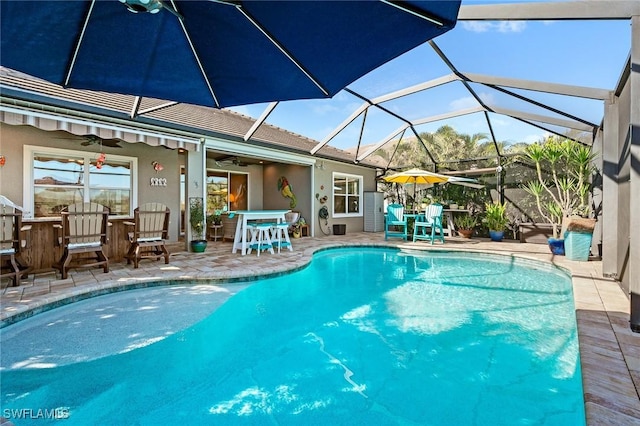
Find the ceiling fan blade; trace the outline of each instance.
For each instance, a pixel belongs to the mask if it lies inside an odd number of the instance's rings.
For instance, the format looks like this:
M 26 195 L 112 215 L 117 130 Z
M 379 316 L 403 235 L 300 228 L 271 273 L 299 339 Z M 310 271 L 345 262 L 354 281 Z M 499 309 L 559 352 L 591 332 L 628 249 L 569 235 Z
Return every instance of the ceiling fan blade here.
M 105 146 L 113 148 L 122 148 L 122 147 L 119 143 L 121 142 L 117 139 L 107 139 L 102 141 L 102 145 Z
M 85 135 L 84 138 L 85 139 L 81 144 L 82 146 L 99 145 L 114 148 L 122 148 L 119 144 L 120 141 L 117 139 L 102 139 L 96 136 L 92 135 Z

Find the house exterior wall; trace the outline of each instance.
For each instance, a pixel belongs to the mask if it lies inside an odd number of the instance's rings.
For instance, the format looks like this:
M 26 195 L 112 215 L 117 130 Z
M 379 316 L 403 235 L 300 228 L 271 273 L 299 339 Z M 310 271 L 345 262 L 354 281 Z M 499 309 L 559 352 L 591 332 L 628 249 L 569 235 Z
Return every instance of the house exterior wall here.
M 640 72 L 633 67 L 640 62 L 640 44 L 635 41 L 640 39 L 640 16 L 634 16 L 632 20 L 632 43 L 630 59 L 619 83 L 610 101 L 606 103 L 604 126 L 603 171 L 603 274 L 618 279 L 622 288 L 630 295 L 630 326 L 633 331 L 640 332 L 640 234 L 637 229 L 637 223 L 640 223 Z
M 132 208 L 147 202 L 162 202 L 171 209 L 171 217 L 169 241 L 178 241 L 180 234 L 181 202 L 180 168 L 191 163 L 177 150 L 149 146 L 143 143 L 120 142 L 120 148 L 95 145 L 82 146 L 83 138 L 61 131 L 47 131 L 28 126 L 17 126 L 2 123 L 0 129 L 0 151 L 7 159 L 6 165 L 0 169 L 0 192 L 18 204 L 25 205 L 25 192 L 30 189 L 24 187 L 24 146 L 29 145 L 80 151 L 98 154 L 103 151 L 107 156 L 116 155 L 138 158 L 137 181 L 137 197 L 132 203 Z M 275 163 L 266 166 L 258 165 L 241 166 L 227 165 L 222 169 L 211 159 L 204 164 L 207 169 L 228 171 L 248 174 L 248 201 L 250 209 L 276 209 L 289 208 L 289 199 L 283 197 L 277 189 L 278 179 L 282 176 L 287 177 L 297 197 L 296 208 L 309 223 L 311 235 L 324 236 L 334 223 L 346 224 L 348 233 L 363 231 L 363 217 L 341 218 L 330 218 L 328 226 L 323 223 L 325 233 L 320 231 L 317 214 L 322 205 L 318 199 L 325 194 L 328 198 L 326 205 L 332 213 L 331 189 L 333 172 L 363 176 L 363 191 L 375 190 L 375 170 L 365 167 L 323 160 L 324 169 L 306 165 Z M 166 179 L 167 187 L 151 185 L 151 180 L 158 177 Z M 153 162 L 160 163 L 164 168 L 160 171 L 154 170 Z M 194 183 L 191 193 L 203 187 L 200 181 L 197 187 Z M 186 183 L 190 186 L 195 177 L 189 176 Z M 193 152 L 194 160 L 201 154 Z M 309 155 L 310 161 L 315 160 Z
M 326 160 L 319 160 L 316 167 L 295 165 L 275 164 L 264 166 L 264 209 L 288 209 L 290 200 L 282 196 L 278 190 L 277 184 L 280 177 L 285 176 L 292 187 L 298 203 L 294 209 L 301 214 L 310 225 L 310 233 L 317 238 L 332 234 L 332 224 L 347 224 L 347 232 L 362 232 L 364 228 L 364 217 L 337 218 L 333 217 L 332 182 L 334 172 L 359 176 L 363 176 L 363 191 L 376 191 L 375 170 L 357 165 L 352 165 Z M 318 218 L 318 212 L 322 206 L 328 207 L 330 214 L 328 224 Z M 328 198 L 324 204 L 319 201 L 324 195 Z
M 332 191 L 333 185 L 333 173 L 335 172 L 359 176 L 363 176 L 363 184 L 362 193 L 376 190 L 376 170 L 359 166 L 325 160 L 318 164 L 324 165 L 324 169 L 321 167 L 314 168 L 313 212 L 314 220 L 318 224 L 316 228 L 315 236 L 322 236 L 332 233 L 332 226 L 335 224 L 346 224 L 347 237 L 349 232 L 360 232 L 364 231 L 364 220 L 363 199 L 361 199 L 361 215 L 357 217 L 333 217 L 333 207 Z M 323 205 L 327 206 L 330 215 L 327 224 L 318 220 L 318 212 Z M 324 196 L 328 196 L 328 200 L 324 205 L 318 200 Z M 320 195 L 316 200 L 315 196 L 316 193 Z
M 616 276 L 618 268 L 617 260 L 618 256 L 618 240 L 617 236 L 618 218 L 616 210 L 619 195 L 617 186 L 619 150 L 618 146 L 619 118 L 619 111 L 617 99 L 613 97 L 605 105 L 605 115 L 602 133 L 602 145 L 602 209 L 599 219 L 602 218 L 602 271 L 604 276 Z
M 109 155 L 120 155 L 138 158 L 138 169 L 137 182 L 138 188 L 137 199 L 132 201 L 132 208 L 147 202 L 160 202 L 166 204 L 171 211 L 170 235 L 169 240 L 176 241 L 179 235 L 180 193 L 180 171 L 177 150 L 171 150 L 160 147 L 152 147 L 141 143 L 131 144 L 124 142 L 120 143 L 121 148 L 101 147 L 97 145 L 81 146 L 82 138 L 76 137 L 68 133 L 59 131 L 53 132 L 44 131 L 30 126 L 16 126 L 4 124 L 0 124 L 0 148 L 2 153 L 7 159 L 5 166 L 0 168 L 0 193 L 16 203 L 24 207 L 31 215 L 31 206 L 25 206 L 25 192 L 31 189 L 24 187 L 23 176 L 29 171 L 24 169 L 24 145 L 31 145 L 95 153 L 105 152 L 108 160 Z M 151 178 L 160 177 L 167 179 L 167 186 L 151 186 Z M 165 168 L 161 171 L 156 173 L 152 164 L 156 160 Z
M 618 131 L 618 158 L 617 191 L 618 197 L 615 209 L 617 216 L 617 242 L 616 246 L 617 258 L 617 271 L 616 276 L 622 280 L 623 287 L 629 291 L 629 279 L 628 274 L 630 222 L 630 145 L 630 85 L 628 81 L 620 95 L 618 101 L 619 112 Z
M 292 210 L 299 211 L 301 215 L 311 224 L 311 167 L 307 166 L 282 164 L 283 163 L 274 163 L 264 167 L 263 181 L 264 209 L 289 209 L 291 200 L 284 197 L 278 189 L 278 182 L 281 177 L 285 177 L 289 183 L 296 198 L 296 205 Z
M 628 269 L 625 273 L 623 281 L 629 284 L 631 303 L 631 312 L 630 321 L 632 330 L 640 333 L 640 233 L 636 225 L 640 222 L 640 71 L 639 67 L 640 61 L 640 15 L 632 16 L 632 29 L 631 34 L 632 38 L 630 59 L 629 96 L 628 156 L 629 160 L 629 191 L 630 195 L 629 202 L 629 231 L 628 235 L 629 253 Z M 620 238 L 626 234 L 619 234 Z
M 6 157 L 6 164 L 0 168 L 0 194 L 5 196 L 18 205 L 23 205 L 23 146 L 26 144 L 34 144 L 42 137 L 41 132 L 31 128 L 22 126 L 12 126 L 0 123 L 0 153 Z

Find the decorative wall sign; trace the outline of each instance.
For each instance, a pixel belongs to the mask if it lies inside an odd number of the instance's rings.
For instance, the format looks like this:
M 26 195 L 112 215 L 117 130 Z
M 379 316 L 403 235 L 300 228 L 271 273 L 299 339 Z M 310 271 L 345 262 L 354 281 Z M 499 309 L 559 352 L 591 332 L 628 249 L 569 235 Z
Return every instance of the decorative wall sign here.
M 283 197 L 290 199 L 290 208 L 292 209 L 296 207 L 297 203 L 297 199 L 292 190 L 291 186 L 286 178 L 287 177 L 282 176 L 278 181 L 278 189 L 281 193 Z
M 166 187 L 167 185 L 167 178 L 152 177 L 151 179 L 150 177 L 150 185 L 153 187 Z

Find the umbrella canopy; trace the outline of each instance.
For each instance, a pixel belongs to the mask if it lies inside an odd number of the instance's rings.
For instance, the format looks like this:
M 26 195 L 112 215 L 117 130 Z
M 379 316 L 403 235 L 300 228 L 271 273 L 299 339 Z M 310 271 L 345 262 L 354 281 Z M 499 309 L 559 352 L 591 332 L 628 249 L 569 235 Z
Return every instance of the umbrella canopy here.
M 68 87 L 133 95 L 217 107 L 286 100 L 330 97 L 364 74 L 407 51 L 453 28 L 457 18 L 461 0 L 427 1 L 319 1 L 157 0 L 43 1 L 3 0 L 0 4 L 0 65 Z
M 419 185 L 424 185 L 429 187 L 437 183 L 449 183 L 477 188 L 481 188 L 484 186 L 475 179 L 472 179 L 455 176 L 444 175 L 416 168 L 397 173 L 383 178 L 384 181 L 391 183 L 408 184 L 413 185 L 413 198 L 415 201 L 416 187 Z
M 397 173 L 383 178 L 386 182 L 405 184 L 426 184 L 443 183 L 448 181 L 452 177 L 420 169 L 416 168 Z

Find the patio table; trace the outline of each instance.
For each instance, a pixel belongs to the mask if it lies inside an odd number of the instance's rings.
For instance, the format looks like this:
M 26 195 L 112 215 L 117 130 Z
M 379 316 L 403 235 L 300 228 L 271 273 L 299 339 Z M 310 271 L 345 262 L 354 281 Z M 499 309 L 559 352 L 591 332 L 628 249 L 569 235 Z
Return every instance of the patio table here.
M 444 234 L 449 236 L 453 236 L 453 232 L 455 231 L 455 225 L 453 217 L 453 213 L 462 213 L 469 214 L 470 210 L 466 209 L 443 209 L 443 213 L 447 220 L 447 228 L 444 229 Z
M 247 221 L 252 220 L 256 220 L 273 219 L 280 223 L 285 221 L 285 214 L 290 212 L 292 210 L 241 210 L 232 212 L 240 216 L 237 221 L 232 253 L 236 253 L 239 248 L 241 249 L 241 254 L 246 256 L 247 248 Z

